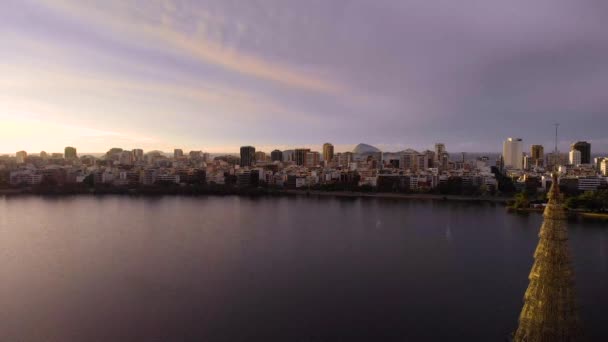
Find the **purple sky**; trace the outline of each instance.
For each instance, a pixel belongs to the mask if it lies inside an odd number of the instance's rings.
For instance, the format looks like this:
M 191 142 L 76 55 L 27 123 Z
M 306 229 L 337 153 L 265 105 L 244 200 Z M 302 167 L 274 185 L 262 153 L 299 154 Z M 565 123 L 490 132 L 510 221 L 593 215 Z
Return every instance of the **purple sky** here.
M 418 0 L 256 0 L 144 1 L 128 0 L 4 0 L 0 12 L 0 152 L 13 153 L 19 149 L 56 151 L 73 144 L 81 151 L 96 152 L 115 147 L 171 150 L 176 147 L 214 152 L 235 152 L 240 145 L 254 145 L 263 150 L 284 149 L 307 145 L 316 149 L 327 140 L 343 151 L 362 141 L 386 150 L 431 148 L 435 142 L 445 142 L 449 151 L 500 151 L 502 140 L 510 136 L 522 137 L 526 145 L 538 143 L 552 146 L 554 122 L 560 122 L 560 150 L 576 139 L 591 141 L 593 153 L 608 151 L 608 2 L 601 0 L 510 0 Z

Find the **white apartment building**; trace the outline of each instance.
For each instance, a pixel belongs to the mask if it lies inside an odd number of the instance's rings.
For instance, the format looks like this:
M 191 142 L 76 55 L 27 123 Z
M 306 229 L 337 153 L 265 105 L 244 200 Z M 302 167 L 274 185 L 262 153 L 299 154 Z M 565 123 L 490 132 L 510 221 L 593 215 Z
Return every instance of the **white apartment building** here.
M 504 167 L 508 169 L 515 169 L 519 170 L 523 169 L 523 143 L 522 139 L 518 138 L 513 138 L 509 137 L 506 141 L 503 142 L 503 153 Z
M 569 153 L 569 163 L 572 165 L 580 165 L 581 163 L 581 152 L 577 150 L 571 150 Z

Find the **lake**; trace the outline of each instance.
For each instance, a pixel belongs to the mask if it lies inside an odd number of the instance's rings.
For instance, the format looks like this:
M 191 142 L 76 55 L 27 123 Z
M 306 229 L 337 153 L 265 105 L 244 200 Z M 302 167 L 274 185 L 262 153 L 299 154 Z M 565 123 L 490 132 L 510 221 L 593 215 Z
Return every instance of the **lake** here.
M 20 196 L 0 199 L 0 341 L 443 341 L 447 340 L 504 341 L 516 328 L 542 219 L 541 214 L 510 214 L 500 205 L 440 201 L 315 197 L 154 197 L 100 196 L 50 197 Z M 605 222 L 570 222 L 569 229 L 581 315 L 588 340 L 608 340 L 608 228 Z

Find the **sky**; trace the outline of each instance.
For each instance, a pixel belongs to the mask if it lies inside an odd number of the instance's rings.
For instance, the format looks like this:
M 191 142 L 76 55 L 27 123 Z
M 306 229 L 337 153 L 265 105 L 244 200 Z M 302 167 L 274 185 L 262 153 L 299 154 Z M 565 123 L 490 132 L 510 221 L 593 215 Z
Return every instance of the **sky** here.
M 0 153 L 62 151 L 65 146 L 76 146 L 80 152 L 103 152 L 112 147 L 217 152 L 237 152 L 240 145 L 251 145 L 266 151 L 306 146 L 319 150 L 324 141 L 334 143 L 337 151 L 348 150 L 361 141 L 388 151 L 431 148 L 435 142 L 445 142 L 448 151 L 499 152 L 506 137 L 520 137 L 528 144 L 544 144 L 549 151 L 553 145 L 555 121 L 560 123 L 560 150 L 567 150 L 571 141 L 586 140 L 592 143 L 592 153 L 608 151 L 608 2 L 601 0 L 303 0 L 98 0 L 3 0 L 0 6 Z

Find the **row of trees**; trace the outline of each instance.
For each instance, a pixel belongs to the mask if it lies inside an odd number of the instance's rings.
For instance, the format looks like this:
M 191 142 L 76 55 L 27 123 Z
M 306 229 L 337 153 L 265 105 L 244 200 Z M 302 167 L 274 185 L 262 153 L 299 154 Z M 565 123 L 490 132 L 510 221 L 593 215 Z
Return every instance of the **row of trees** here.
M 571 209 L 578 209 L 595 212 L 603 212 L 608 211 L 608 190 L 600 190 L 596 191 L 588 191 L 576 196 L 569 197 L 566 201 L 566 206 Z

